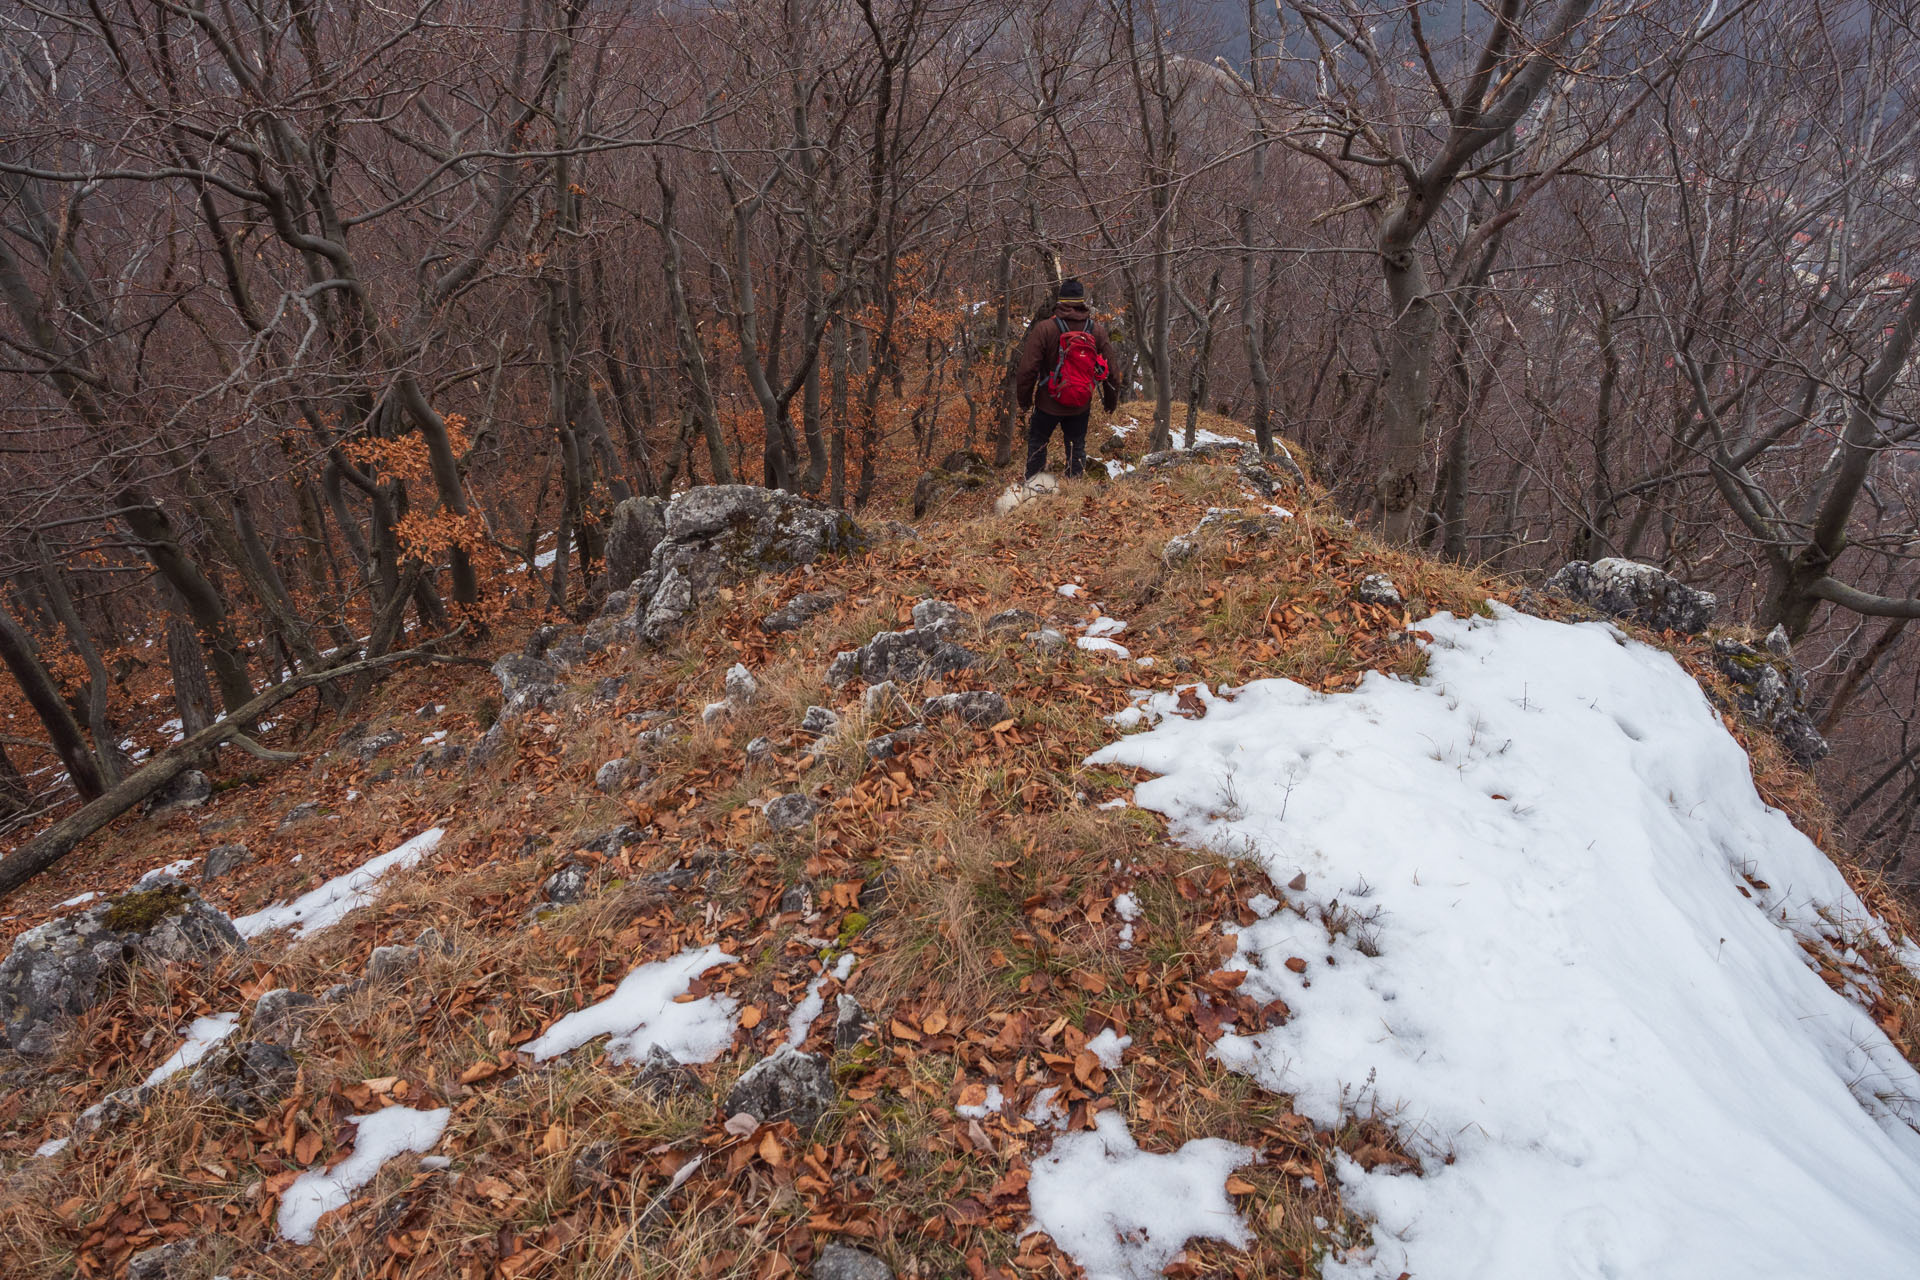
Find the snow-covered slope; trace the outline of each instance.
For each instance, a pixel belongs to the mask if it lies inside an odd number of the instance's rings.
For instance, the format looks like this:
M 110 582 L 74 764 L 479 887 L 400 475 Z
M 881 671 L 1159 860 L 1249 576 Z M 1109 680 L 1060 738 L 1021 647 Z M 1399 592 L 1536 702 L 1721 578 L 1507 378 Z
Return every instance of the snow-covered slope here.
M 1219 1041 L 1215 1052 L 1327 1124 L 1341 1112 L 1383 1115 L 1424 1163 L 1425 1177 L 1341 1168 L 1347 1201 L 1376 1218 L 1375 1249 L 1331 1262 L 1327 1273 L 1446 1280 L 1557 1277 L 1810 1277 L 1895 1280 L 1920 1274 L 1920 1078 L 1859 1006 L 1829 989 L 1808 962 L 1799 939 L 1880 929 L 1825 856 L 1755 792 L 1746 756 L 1674 659 L 1599 624 L 1571 626 L 1503 612 L 1494 619 L 1431 618 L 1430 673 L 1419 684 L 1371 676 L 1353 693 L 1326 696 L 1284 680 L 1257 681 L 1184 719 L 1172 694 L 1154 695 L 1131 719 L 1157 722 L 1091 757 L 1163 775 L 1138 787 L 1134 802 L 1167 815 L 1177 838 L 1261 861 L 1277 885 L 1304 873 L 1304 888 L 1238 937 L 1248 992 L 1292 1007 L 1285 1026 Z

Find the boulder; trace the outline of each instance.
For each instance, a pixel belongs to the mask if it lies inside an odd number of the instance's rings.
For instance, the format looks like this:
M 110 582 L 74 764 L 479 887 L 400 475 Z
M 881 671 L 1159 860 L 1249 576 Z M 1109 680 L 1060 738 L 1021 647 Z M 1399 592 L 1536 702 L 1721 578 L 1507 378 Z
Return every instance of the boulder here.
M 1372 573 L 1362 578 L 1355 588 L 1355 599 L 1360 603 L 1396 609 L 1403 608 L 1405 602 L 1396 584 L 1386 574 Z
M 840 718 L 837 712 L 829 708 L 815 705 L 809 707 L 801 723 L 801 731 L 820 737 L 830 736 L 837 732 L 840 726 Z
M 1012 713 L 1008 702 L 1001 694 L 991 691 L 966 691 L 946 694 L 927 699 L 921 707 L 921 720 L 930 721 L 955 715 L 974 727 L 985 728 L 1010 718 Z
M 492 672 L 500 682 L 502 703 L 499 720 L 509 720 L 549 704 L 560 696 L 559 673 L 554 664 L 543 657 L 530 657 L 524 654 L 506 654 L 492 665 Z
M 970 624 L 972 620 L 970 614 L 950 603 L 935 599 L 926 599 L 916 603 L 911 611 L 915 629 L 929 631 L 946 638 Z
M 746 1113 L 764 1124 L 787 1118 L 802 1130 L 813 1128 L 836 1104 L 837 1096 L 826 1062 L 818 1056 L 784 1048 L 756 1064 L 740 1077 L 728 1094 L 726 1108 L 728 1115 Z
M 362 737 L 351 747 L 351 754 L 363 763 L 369 763 L 384 752 L 406 741 L 408 735 L 398 730 L 389 730 L 376 734 Z
M 799 593 L 785 604 L 762 619 L 760 625 L 763 630 L 773 633 L 782 633 L 796 631 L 809 620 L 829 610 L 844 599 L 844 592 L 837 589 Z
M 886 1263 L 876 1256 L 861 1249 L 837 1243 L 831 1243 L 824 1246 L 816 1257 L 811 1270 L 811 1280 L 894 1280 L 894 1272 Z
M 307 1024 L 321 1003 L 313 996 L 286 988 L 276 988 L 262 994 L 255 1003 L 248 1024 L 248 1033 L 253 1039 L 295 1048 L 301 1039 Z
M 176 879 L 162 875 L 127 893 L 83 911 L 42 924 L 18 937 L 0 969 L 0 1046 L 28 1056 L 52 1052 L 63 1022 L 94 1007 L 132 962 L 195 962 L 242 945 L 229 919 Z
M 198 769 L 188 769 L 178 775 L 148 803 L 148 811 L 153 812 L 184 808 L 195 808 L 203 805 L 212 797 L 212 785 L 208 775 Z
M 557 905 L 569 905 L 580 902 L 586 897 L 590 881 L 588 869 L 582 864 L 570 861 L 548 876 L 542 885 L 543 898 L 549 903 Z
M 243 842 L 217 845 L 206 853 L 202 871 L 202 881 L 208 881 L 225 876 L 238 867 L 254 860 L 248 847 Z
M 853 1047 L 870 1030 L 871 1024 L 859 1002 L 851 994 L 841 993 L 836 997 L 836 1010 L 833 1037 L 836 1050 L 844 1051 Z
M 1657 631 L 1672 631 L 1684 634 L 1700 634 L 1712 619 L 1718 601 L 1712 593 L 1688 587 L 1654 566 L 1617 558 L 1608 558 L 1596 562 L 1572 561 L 1546 580 L 1544 589 L 1616 617 L 1632 620 Z
M 776 833 L 800 829 L 811 823 L 819 807 L 812 799 L 799 791 L 777 797 L 767 803 L 764 813 L 769 828 Z
M 209 1053 L 194 1070 L 188 1081 L 188 1093 L 214 1102 L 240 1114 L 257 1119 L 290 1092 L 298 1072 L 297 1062 L 282 1046 L 263 1040 L 229 1038 Z
M 197 1264 L 202 1247 L 199 1239 L 183 1239 L 145 1249 L 133 1254 L 127 1261 L 125 1276 L 127 1280 L 199 1280 Z
M 828 668 L 825 682 L 836 688 L 857 676 L 870 684 L 891 680 L 915 680 L 940 677 L 972 667 L 978 660 L 977 655 L 947 640 L 931 629 L 916 628 L 908 631 L 883 632 L 875 636 L 859 649 L 839 652 Z
M 1784 650 L 1791 651 L 1783 629 L 1776 628 L 1761 650 L 1730 639 L 1716 640 L 1712 650 L 1714 667 L 1733 684 L 1735 705 L 1745 719 L 1773 734 L 1798 765 L 1809 769 L 1828 754 L 1831 749 L 1806 712 L 1804 680 Z
M 826 555 L 863 551 L 869 540 L 846 513 L 788 492 L 747 485 L 697 486 L 677 494 L 665 509 L 665 536 L 654 553 L 651 567 L 663 575 L 676 571 L 702 593 L 724 578 L 788 569 L 811 563 Z
M 666 535 L 666 503 L 656 497 L 637 497 L 623 500 L 615 506 L 609 526 L 604 552 L 606 577 L 616 588 L 625 589 L 648 570 L 655 550 Z
M 866 751 L 870 759 L 885 761 L 900 753 L 914 741 L 924 736 L 926 731 L 921 725 L 910 725 L 901 729 L 870 739 L 866 745 Z
M 381 983 L 402 980 L 419 968 L 420 952 L 417 947 L 408 945 L 390 945 L 375 948 L 371 953 L 365 967 L 363 976 L 369 983 Z
M 759 691 L 758 682 L 744 664 L 736 663 L 727 670 L 724 680 L 724 687 L 727 700 L 737 708 L 746 707 L 757 698 Z

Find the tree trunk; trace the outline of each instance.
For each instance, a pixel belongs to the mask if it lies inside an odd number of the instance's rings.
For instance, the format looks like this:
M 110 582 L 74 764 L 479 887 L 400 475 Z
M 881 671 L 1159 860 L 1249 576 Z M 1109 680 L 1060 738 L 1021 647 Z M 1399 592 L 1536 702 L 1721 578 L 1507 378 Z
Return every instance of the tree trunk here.
M 0 603 L 0 661 L 4 661 L 49 735 L 49 739 L 81 797 L 90 800 L 103 794 L 107 786 L 79 726 L 48 671 L 40 661 L 32 639 Z M 2 868 L 14 859 L 0 861 Z
M 1374 487 L 1382 537 L 1392 542 L 1407 543 L 1412 540 L 1419 511 L 1420 474 L 1425 458 L 1430 372 L 1436 317 L 1430 297 L 1425 269 L 1411 244 L 1399 245 L 1392 229 L 1400 220 L 1395 216 L 1381 235 L 1381 261 L 1391 316 L 1384 347 L 1386 373 L 1383 381 L 1382 424 L 1385 438 L 1384 459 Z
M 213 722 L 213 695 L 207 679 L 207 671 L 202 647 L 192 627 L 177 614 L 170 614 L 167 625 L 168 657 L 176 708 L 182 727 L 183 736 L 190 736 Z
M 165 511 L 142 491 L 127 488 L 115 496 L 125 520 L 153 564 L 183 601 L 208 651 L 224 709 L 229 714 L 253 699 L 244 650 L 234 633 L 221 595 L 181 546 Z

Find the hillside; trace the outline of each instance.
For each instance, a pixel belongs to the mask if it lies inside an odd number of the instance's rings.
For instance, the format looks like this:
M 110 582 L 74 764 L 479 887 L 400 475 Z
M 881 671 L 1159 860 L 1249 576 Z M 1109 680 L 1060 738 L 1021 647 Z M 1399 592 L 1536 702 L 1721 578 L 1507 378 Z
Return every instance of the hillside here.
M 961 1277 L 1722 1275 L 1904 1277 L 1920 1269 L 1920 953 L 1900 908 L 1836 846 L 1811 784 L 1771 736 L 1740 719 L 1704 639 L 1651 634 L 1371 540 L 1287 470 L 1223 443 L 1246 433 L 1210 415 L 1200 454 L 1147 462 L 1137 429 L 1110 441 L 1115 473 L 993 515 L 997 485 L 943 484 L 914 528 L 863 513 L 865 550 L 713 585 L 671 630 L 650 631 L 661 593 L 626 632 L 495 628 L 483 656 L 528 655 L 499 667 L 410 667 L 382 683 L 347 724 L 288 715 L 272 745 L 311 757 L 286 766 L 225 752 L 206 803 L 124 820 L 7 901 L 3 938 L 113 902 L 102 927 L 125 932 L 178 916 L 189 885 L 246 943 L 134 966 L 34 1057 L 0 1057 L 0 1272 L 25 1277 Z

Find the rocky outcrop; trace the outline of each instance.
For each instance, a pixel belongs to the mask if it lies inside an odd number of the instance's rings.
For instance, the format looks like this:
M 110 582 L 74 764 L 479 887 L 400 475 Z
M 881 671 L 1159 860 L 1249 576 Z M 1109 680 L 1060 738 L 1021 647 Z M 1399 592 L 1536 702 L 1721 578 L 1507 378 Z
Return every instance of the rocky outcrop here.
M 245 1116 L 257 1118 L 290 1092 L 298 1072 L 297 1062 L 283 1046 L 268 1041 L 228 1039 L 215 1048 L 194 1070 L 188 1081 L 189 1094 L 206 1099 Z
M 777 797 L 767 803 L 764 814 L 770 829 L 776 833 L 797 830 L 811 823 L 817 811 L 818 805 L 803 793 L 795 792 Z
M 831 1243 L 824 1246 L 816 1257 L 811 1270 L 812 1280 L 894 1280 L 894 1272 L 886 1263 L 876 1256 L 861 1249 L 836 1243 Z
M 1270 540 L 1285 527 L 1286 517 L 1268 512 L 1251 512 L 1216 510 L 1208 513 L 1189 532 L 1169 538 L 1162 550 L 1162 562 L 1171 569 L 1199 555 L 1203 540 L 1210 536 L 1222 536 L 1237 542 L 1258 542 Z
M 1011 718 L 1011 709 L 1006 699 L 998 692 L 977 690 L 950 693 L 927 699 L 921 707 L 921 720 L 930 721 L 954 715 L 973 727 L 984 728 Z
M 1362 578 L 1355 588 L 1355 599 L 1361 603 L 1395 609 L 1404 607 L 1405 601 L 1398 587 L 1387 575 L 1380 573 L 1371 573 Z
M 977 655 L 946 638 L 956 625 L 952 618 L 928 612 L 930 625 L 917 625 L 911 630 L 879 633 L 859 649 L 839 652 L 827 669 L 826 682 L 836 688 L 857 677 L 871 685 L 890 680 L 916 680 L 940 677 L 972 667 L 978 660 Z M 924 601 L 916 607 L 916 615 L 941 601 Z
M 554 663 L 543 657 L 534 657 L 521 653 L 503 655 L 492 665 L 492 672 L 500 682 L 502 703 L 500 720 L 509 720 L 550 704 L 558 697 L 561 691 L 558 681 L 559 672 Z
M 666 535 L 665 502 L 658 498 L 638 497 L 624 500 L 614 507 L 604 551 L 607 579 L 618 589 L 626 589 L 650 567 L 654 551 Z
M 210 881 L 227 875 L 240 866 L 253 861 L 253 856 L 245 843 L 230 843 L 216 846 L 208 851 L 202 869 L 202 881 Z
M 801 1130 L 811 1129 L 836 1105 L 837 1095 L 825 1061 L 817 1056 L 785 1048 L 762 1060 L 740 1077 L 727 1096 L 728 1114 L 746 1113 L 764 1124 L 788 1118 Z
M 158 876 L 116 899 L 39 926 L 19 936 L 0 968 L 0 1046 L 31 1056 L 52 1052 L 63 1023 L 96 1005 L 132 962 L 193 962 L 241 945 L 241 939 L 226 916 L 202 900 L 197 892 L 170 876 Z
M 762 619 L 760 624 L 763 630 L 772 633 L 783 633 L 795 631 L 813 618 L 831 609 L 845 598 L 844 592 L 837 589 L 802 592 Z
M 1574 561 L 1562 567 L 1545 582 L 1544 589 L 1616 617 L 1630 620 L 1655 630 L 1697 635 L 1706 629 L 1718 604 L 1714 594 L 1687 586 L 1656 567 L 1619 558 L 1608 558 L 1596 562 Z
M 1713 665 L 1734 687 L 1734 701 L 1741 716 L 1774 735 L 1792 758 L 1804 768 L 1810 768 L 1829 753 L 1829 745 L 1815 727 L 1805 708 L 1805 682 L 1790 658 L 1790 643 L 1783 628 L 1776 627 L 1760 649 L 1727 638 L 1713 642 Z

